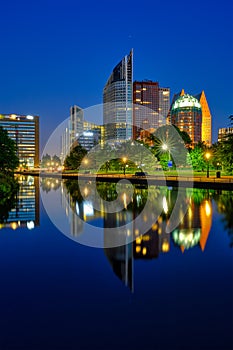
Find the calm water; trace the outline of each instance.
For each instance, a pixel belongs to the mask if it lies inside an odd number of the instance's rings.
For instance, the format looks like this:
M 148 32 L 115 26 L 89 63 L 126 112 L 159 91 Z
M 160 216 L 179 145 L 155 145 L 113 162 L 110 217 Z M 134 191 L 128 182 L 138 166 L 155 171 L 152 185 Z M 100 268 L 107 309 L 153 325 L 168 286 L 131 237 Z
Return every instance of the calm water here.
M 113 184 L 98 184 L 98 192 L 103 200 L 114 201 L 117 213 L 104 212 L 95 208 L 95 195 L 91 182 L 82 183 L 83 198 L 77 182 L 20 177 L 20 188 L 16 201 L 9 206 L 8 218 L 0 227 L 0 274 L 1 278 L 0 295 L 0 349 L 170 349 L 232 349 L 233 311 L 233 206 L 232 193 L 227 191 L 197 190 L 156 187 L 136 186 L 132 190 L 128 184 L 122 184 L 119 189 Z M 176 215 L 180 222 L 169 234 L 166 230 L 171 224 L 172 213 L 179 198 L 179 206 Z M 128 245 L 118 246 L 118 238 L 108 229 L 122 227 L 128 223 L 127 229 L 118 232 Z M 95 248 L 82 244 L 101 245 L 106 248 Z M 147 227 L 156 215 L 156 222 Z M 104 201 L 99 201 L 102 210 Z M 140 215 L 140 221 L 134 221 Z

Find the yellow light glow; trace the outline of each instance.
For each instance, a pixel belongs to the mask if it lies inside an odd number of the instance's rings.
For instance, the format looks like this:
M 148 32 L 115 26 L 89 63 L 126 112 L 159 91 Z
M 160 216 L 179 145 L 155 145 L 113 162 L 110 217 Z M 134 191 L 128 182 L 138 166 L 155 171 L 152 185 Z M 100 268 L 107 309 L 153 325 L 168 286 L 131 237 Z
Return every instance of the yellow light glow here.
M 168 212 L 168 206 L 167 201 L 165 195 L 163 198 L 163 209 L 165 214 L 169 213 Z
M 136 246 L 136 253 L 139 253 L 141 251 L 141 247 L 140 246 Z
M 208 160 L 211 156 L 211 155 L 208 151 L 205 155 L 206 159 Z
M 206 201 L 205 204 L 205 208 L 206 216 L 210 216 L 211 214 L 211 209 L 210 205 L 208 201 Z
M 157 223 L 154 223 L 152 226 L 152 231 L 156 231 L 158 227 Z
M 127 198 L 126 193 L 123 193 L 123 199 L 124 207 L 126 210 L 127 206 Z
M 150 236 L 148 235 L 144 235 L 143 234 L 142 239 L 144 242 L 146 241 L 149 241 L 150 240 Z
M 88 192 L 88 188 L 86 186 L 84 189 L 84 195 L 87 196 L 89 191 Z
M 147 248 L 145 247 L 143 247 L 142 252 L 143 255 L 146 255 L 147 251 Z
M 136 244 L 141 244 L 141 240 L 142 242 L 141 237 L 138 237 L 136 240 Z
M 17 229 L 18 226 L 16 222 L 12 222 L 10 225 L 13 230 Z
M 162 223 L 163 220 L 161 216 L 159 216 L 158 221 L 159 224 Z
M 135 229 L 135 235 L 139 235 L 139 229 Z
M 169 251 L 170 249 L 170 245 L 168 241 L 166 239 L 162 244 L 162 251 L 165 253 Z

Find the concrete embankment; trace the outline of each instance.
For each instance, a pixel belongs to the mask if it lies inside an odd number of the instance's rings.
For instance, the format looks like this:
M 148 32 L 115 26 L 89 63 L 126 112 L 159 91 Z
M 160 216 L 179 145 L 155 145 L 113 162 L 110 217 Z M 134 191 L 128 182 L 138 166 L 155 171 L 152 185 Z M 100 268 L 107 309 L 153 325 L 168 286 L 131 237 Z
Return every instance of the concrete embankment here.
M 45 177 L 51 177 L 63 179 L 81 179 L 91 181 L 96 179 L 96 181 L 109 182 L 116 182 L 125 179 L 135 184 L 145 184 L 171 186 L 178 187 L 176 186 L 201 188 L 220 189 L 233 190 L 233 177 L 229 177 L 225 176 L 220 178 L 212 177 L 201 177 L 193 176 L 195 177 L 174 176 L 149 175 L 145 177 L 140 176 L 136 176 L 129 174 L 124 175 L 122 174 L 101 174 L 97 175 L 93 174 L 63 173 L 48 172 L 30 171 L 26 171 L 22 172 L 16 172 L 16 174 L 36 176 Z

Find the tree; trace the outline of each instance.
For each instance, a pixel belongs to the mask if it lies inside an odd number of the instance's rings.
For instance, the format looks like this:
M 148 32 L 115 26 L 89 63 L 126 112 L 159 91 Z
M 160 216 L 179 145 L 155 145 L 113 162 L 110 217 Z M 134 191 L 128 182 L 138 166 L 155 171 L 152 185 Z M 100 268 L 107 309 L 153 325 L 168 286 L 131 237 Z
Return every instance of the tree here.
M 223 170 L 228 174 L 232 174 L 233 172 L 233 134 L 227 134 L 225 138 L 221 141 L 217 143 L 212 146 L 214 158 L 214 161 L 215 165 L 221 164 Z M 230 126 L 233 127 L 233 115 L 232 115 L 228 118 L 230 121 Z
M 44 167 L 48 167 L 48 164 L 52 163 L 51 162 L 51 157 L 50 155 L 46 153 L 46 155 L 43 155 L 41 162 L 41 165 L 44 169 Z
M 17 150 L 15 142 L 9 137 L 7 131 L 0 127 L 0 173 L 5 174 L 12 174 L 14 170 L 18 167 L 19 163 L 19 159 L 17 155 Z
M 59 157 L 55 154 L 52 158 L 52 163 L 53 161 L 55 165 L 56 164 L 61 165 L 61 161 Z
M 193 170 L 202 171 L 206 168 L 206 162 L 204 156 L 204 152 L 203 148 L 197 145 L 193 148 L 195 149 L 190 150 L 190 151 L 187 156 L 187 163 L 191 165 L 193 168 Z
M 173 161 L 174 166 L 186 165 L 186 160 L 187 150 L 185 146 L 187 142 L 190 143 L 190 138 L 185 132 L 181 132 L 178 128 L 172 125 L 166 125 L 157 129 L 155 133 L 152 138 L 153 140 L 155 156 L 157 157 L 161 164 L 164 169 L 167 169 L 166 159 Z
M 78 169 L 83 159 L 87 153 L 87 150 L 82 147 L 81 145 L 78 145 L 72 149 L 70 153 L 65 159 L 64 164 L 65 168 L 70 170 L 74 170 Z

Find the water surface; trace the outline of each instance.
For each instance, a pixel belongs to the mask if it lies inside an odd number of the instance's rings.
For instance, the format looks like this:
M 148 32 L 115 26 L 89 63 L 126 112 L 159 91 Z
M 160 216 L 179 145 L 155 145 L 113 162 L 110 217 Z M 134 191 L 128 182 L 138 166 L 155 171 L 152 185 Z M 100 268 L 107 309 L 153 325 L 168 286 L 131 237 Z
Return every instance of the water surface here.
M 148 193 L 147 186 L 136 186 L 130 198 L 122 197 L 123 209 L 117 213 L 102 213 L 93 208 L 89 197 L 88 201 L 80 195 L 76 182 L 63 182 L 53 179 L 26 178 L 20 178 L 21 185 L 16 204 L 9 213 L 7 222 L 1 224 L 0 237 L 0 274 L 1 278 L 0 319 L 0 349 L 232 349 L 233 281 L 233 262 L 232 258 L 233 224 L 232 193 L 227 191 L 199 190 L 183 189 L 182 197 L 188 208 L 181 223 L 170 233 L 165 232 L 177 197 L 177 188 L 154 187 L 150 205 L 142 220 L 141 226 L 134 226 L 134 218 L 143 212 Z M 101 229 L 101 242 L 106 245 L 109 241 L 108 227 L 120 227 L 129 222 L 133 224 L 124 237 L 133 237 L 132 242 L 122 246 L 100 249 L 78 243 L 86 237 L 93 237 L 96 228 Z M 104 200 L 112 201 L 117 198 L 116 187 L 112 184 L 100 184 L 98 191 Z M 40 198 L 39 190 L 51 205 L 50 214 L 58 215 L 65 232 L 59 231 L 46 212 Z M 144 224 L 152 215 L 155 211 L 158 219 L 144 235 L 140 234 Z M 87 188 L 91 188 L 87 182 Z

